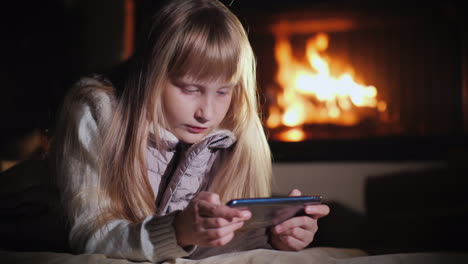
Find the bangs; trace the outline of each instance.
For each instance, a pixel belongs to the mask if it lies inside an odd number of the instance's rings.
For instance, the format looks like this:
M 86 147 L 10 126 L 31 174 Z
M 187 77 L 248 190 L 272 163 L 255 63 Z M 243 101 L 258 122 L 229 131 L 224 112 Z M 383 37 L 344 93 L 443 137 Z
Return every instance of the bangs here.
M 239 61 L 241 52 L 240 40 L 232 36 L 238 36 L 235 31 L 224 23 L 220 23 L 222 14 L 210 12 L 206 9 L 205 12 L 197 14 L 190 27 L 186 27 L 182 32 L 178 32 L 179 36 L 178 41 L 175 46 L 175 50 L 174 55 L 170 61 L 168 70 L 169 78 L 172 79 L 187 77 L 197 80 L 222 80 L 237 84 L 240 77 Z

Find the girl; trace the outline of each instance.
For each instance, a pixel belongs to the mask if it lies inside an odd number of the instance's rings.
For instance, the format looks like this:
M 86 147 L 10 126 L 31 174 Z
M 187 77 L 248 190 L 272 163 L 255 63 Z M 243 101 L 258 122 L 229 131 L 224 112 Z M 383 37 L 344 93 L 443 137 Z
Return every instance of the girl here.
M 232 198 L 270 196 L 271 164 L 270 152 L 258 114 L 254 56 L 245 32 L 239 20 L 217 0 L 174 0 L 165 5 L 156 16 L 140 60 L 120 93 L 109 82 L 99 77 L 81 79 L 66 97 L 53 145 L 55 174 L 70 227 L 69 239 L 72 249 L 78 252 L 93 252 L 140 261 L 161 261 L 187 256 L 198 258 L 230 251 L 272 247 L 281 250 L 301 250 L 311 242 L 317 229 L 317 218 L 328 214 L 328 207 L 324 205 L 306 207 L 307 216 L 293 218 L 271 229 L 247 233 L 235 233 L 251 216 L 249 212 L 223 206 Z M 290 195 L 301 195 L 296 189 Z

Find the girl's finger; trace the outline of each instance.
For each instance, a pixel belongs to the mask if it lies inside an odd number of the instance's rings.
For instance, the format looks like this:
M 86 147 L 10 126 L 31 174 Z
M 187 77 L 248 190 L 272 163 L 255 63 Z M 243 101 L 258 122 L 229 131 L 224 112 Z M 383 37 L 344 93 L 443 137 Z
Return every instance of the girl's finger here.
M 206 246 L 212 247 L 223 246 L 230 242 L 233 238 L 234 237 L 234 233 L 229 233 L 229 234 L 221 238 L 209 241 L 208 241 Z
M 214 204 L 204 201 L 199 201 L 197 204 L 197 210 L 199 215 L 203 217 L 219 217 L 224 218 L 228 220 L 230 220 L 236 217 L 239 218 L 245 219 L 245 220 L 249 219 L 251 215 L 250 211 L 246 210 L 241 210 L 228 207 L 229 206 L 219 205 Z
M 313 239 L 315 232 L 298 227 L 290 229 L 289 229 L 280 234 L 281 237 L 286 236 L 294 237 L 296 239 L 304 243 L 310 243 Z
M 318 229 L 317 222 L 317 220 L 312 218 L 308 216 L 301 216 L 299 217 L 295 217 L 288 220 L 272 228 L 272 232 L 275 234 L 279 234 L 283 235 L 284 233 L 285 232 L 291 229 L 298 228 L 306 229 L 315 233 Z
M 204 235 L 205 236 L 207 241 L 211 241 L 220 239 L 232 233 L 243 226 L 243 222 L 237 222 L 239 223 L 235 223 L 219 228 L 209 229 L 205 230 Z
M 219 195 L 215 193 L 202 191 L 197 195 L 195 199 L 198 200 L 205 201 L 212 204 L 219 205 L 221 204 Z
M 305 213 L 311 216 L 312 218 L 317 219 L 325 216 L 329 214 L 330 210 L 328 206 L 323 204 L 319 205 L 309 205 L 305 207 Z
M 219 217 L 204 217 L 206 218 L 201 218 L 201 225 L 205 228 L 203 229 L 208 229 L 224 227 L 225 226 L 243 221 L 243 219 L 241 218 L 236 217 L 229 221 L 227 219 Z
M 301 191 L 297 189 L 294 189 L 290 191 L 288 195 L 289 196 L 301 196 Z
M 283 244 L 283 248 L 287 250 L 293 250 L 295 251 L 303 249 L 305 247 L 304 242 L 292 236 L 288 236 L 286 235 L 284 236 L 280 236 L 279 239 Z

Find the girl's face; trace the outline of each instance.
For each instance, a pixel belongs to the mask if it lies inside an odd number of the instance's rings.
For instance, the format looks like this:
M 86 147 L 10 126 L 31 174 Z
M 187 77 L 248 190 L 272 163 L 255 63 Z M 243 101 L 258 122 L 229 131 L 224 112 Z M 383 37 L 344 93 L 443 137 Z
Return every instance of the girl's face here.
M 162 99 L 168 125 L 168 129 L 181 141 L 191 144 L 195 143 L 210 132 L 217 128 L 223 120 L 227 113 L 230 105 L 232 96 L 233 84 L 218 80 L 216 81 L 200 81 L 185 77 L 177 80 L 172 80 L 163 92 Z

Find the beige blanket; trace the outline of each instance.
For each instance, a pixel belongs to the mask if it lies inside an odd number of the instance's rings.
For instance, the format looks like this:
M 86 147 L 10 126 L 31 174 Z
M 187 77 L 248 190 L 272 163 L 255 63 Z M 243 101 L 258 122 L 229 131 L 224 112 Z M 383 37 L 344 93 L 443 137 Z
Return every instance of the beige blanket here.
M 200 260 L 177 259 L 172 261 L 165 262 L 165 264 L 213 264 L 224 263 L 228 264 L 232 263 L 275 264 L 285 263 L 338 264 L 459 264 L 468 263 L 468 253 L 422 253 L 392 254 L 372 256 L 367 255 L 364 251 L 357 249 L 321 248 L 310 248 L 299 252 L 285 252 L 273 250 L 258 249 L 250 251 L 226 254 L 215 256 Z M 85 263 L 90 264 L 98 263 L 109 264 L 129 264 L 134 262 L 121 259 L 110 259 L 101 254 L 90 254 L 74 255 L 62 253 L 40 252 L 12 252 L 0 251 L 0 263 L 5 264 L 47 263 L 54 264 L 81 264 Z

